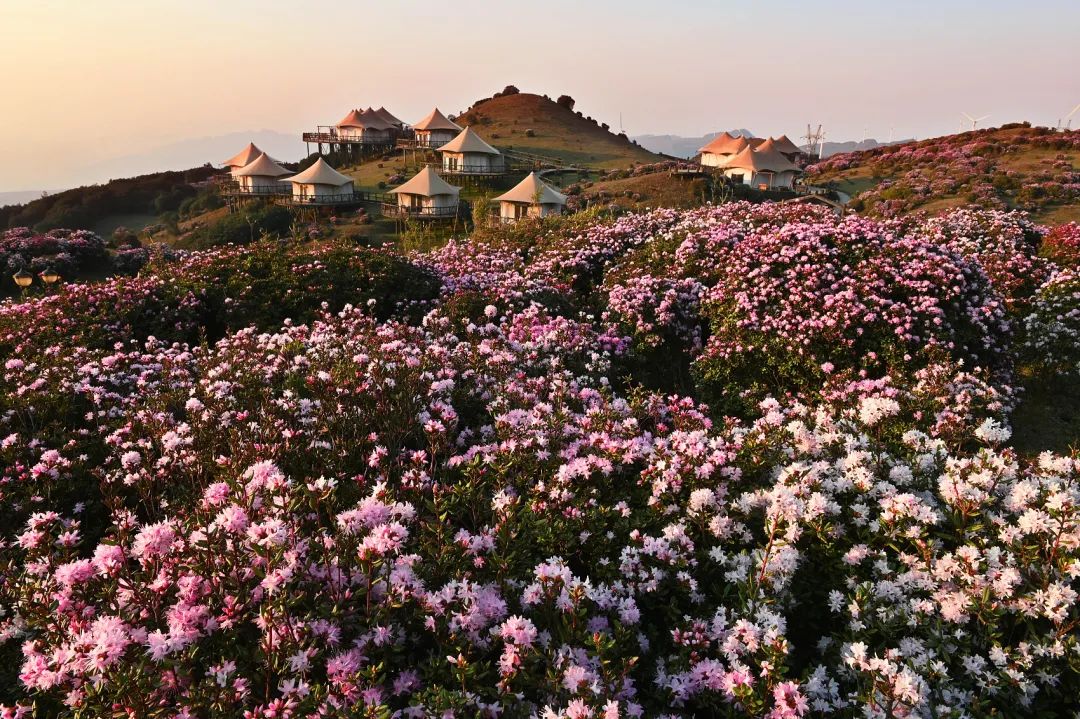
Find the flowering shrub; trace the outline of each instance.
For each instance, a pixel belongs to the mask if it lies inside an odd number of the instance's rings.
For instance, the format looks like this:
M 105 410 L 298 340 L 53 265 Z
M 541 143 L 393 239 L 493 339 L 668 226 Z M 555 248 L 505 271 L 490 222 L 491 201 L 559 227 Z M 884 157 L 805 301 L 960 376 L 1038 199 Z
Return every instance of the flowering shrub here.
M 816 384 L 835 368 L 863 369 L 880 374 L 924 364 L 926 352 L 938 349 L 987 367 L 1000 364 L 1011 329 L 1001 300 L 992 292 L 981 269 L 947 248 L 915 234 L 896 238 L 864 219 L 850 218 L 838 224 L 790 224 L 778 230 L 758 231 L 715 249 L 718 280 L 706 296 L 706 314 L 711 319 L 712 335 L 697 365 L 714 398 L 734 398 L 758 384 L 770 391 L 791 391 Z
M 1080 267 L 1080 224 L 1074 222 L 1057 226 L 1047 233 L 1043 240 L 1041 253 L 1060 265 L 1072 268 Z
M 966 258 L 978 262 L 988 277 L 994 289 L 1003 296 L 1010 309 L 1019 310 L 1049 276 L 1050 266 L 1036 254 L 1044 229 L 1034 224 L 1023 214 L 997 211 L 976 211 L 969 209 L 956 209 L 916 223 L 916 228 L 934 241 L 946 245 Z
M 22 227 L 4 231 L 0 238 L 0 266 L 9 270 L 24 268 L 40 271 L 49 267 L 67 276 L 97 267 L 108 259 L 105 241 L 94 233 L 84 230 L 51 230 L 43 234 L 34 232 L 28 228 Z
M 1075 152 L 1080 149 L 1080 131 L 1059 133 L 1047 128 L 1008 126 L 835 155 L 806 169 L 811 181 L 826 182 L 844 178 L 846 171 L 856 169 L 875 178 L 886 178 L 856 196 L 854 206 L 871 214 L 888 217 L 906 213 L 947 196 L 959 196 L 967 204 L 989 209 L 1018 208 L 1031 211 L 1051 206 L 1072 204 L 1080 200 L 1080 171 L 1074 167 Z M 1029 151 L 1038 160 L 1035 169 L 1012 160 Z
M 700 308 L 703 285 L 693 280 L 665 280 L 646 275 L 634 278 L 626 284 L 617 284 L 608 291 L 607 302 L 613 316 L 628 328 L 637 340 L 648 347 L 655 347 L 666 341 L 684 343 L 693 351 L 701 350 L 702 343 L 702 324 Z
M 1040 288 L 1032 304 L 1031 312 L 1024 320 L 1026 353 L 1030 361 L 1041 367 L 1048 377 L 1059 374 L 1080 378 L 1080 277 L 1074 269 L 1058 271 Z
M 554 223 L 543 235 L 475 238 L 407 258 L 343 247 L 306 250 L 263 244 L 196 253 L 133 278 L 68 288 L 58 296 L 0 306 L 0 653 L 0 711 L 4 716 L 379 717 L 972 716 L 1063 713 L 1080 690 L 1077 643 L 1080 461 L 1047 453 L 1029 462 L 1008 447 L 1013 392 L 990 367 L 1007 365 L 1005 308 L 976 258 L 867 220 L 830 221 L 824 213 L 743 206 L 625 216 L 607 224 Z M 796 387 L 799 396 L 764 398 L 739 418 L 721 416 L 694 397 L 642 389 L 634 356 L 678 343 L 681 353 L 742 352 L 692 327 L 701 307 L 720 331 L 782 330 L 783 342 L 837 363 Z M 823 326 L 798 324 L 777 288 L 783 277 Z M 918 363 L 863 362 L 858 352 L 890 355 L 892 345 L 921 354 Z M 832 284 L 807 272 L 835 266 Z M 729 294 L 745 299 L 719 313 Z

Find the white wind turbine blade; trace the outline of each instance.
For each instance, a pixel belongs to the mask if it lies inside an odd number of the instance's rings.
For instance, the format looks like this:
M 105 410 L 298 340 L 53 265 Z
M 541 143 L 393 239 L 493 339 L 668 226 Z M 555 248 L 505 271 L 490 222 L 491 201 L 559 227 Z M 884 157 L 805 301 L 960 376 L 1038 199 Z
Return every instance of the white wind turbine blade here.
M 1072 119 L 1080 110 L 1080 103 L 1065 117 L 1065 122 L 1064 129 L 1067 131 L 1071 129 L 1071 125 Z M 1061 122 L 1059 119 L 1059 129 L 1061 129 Z

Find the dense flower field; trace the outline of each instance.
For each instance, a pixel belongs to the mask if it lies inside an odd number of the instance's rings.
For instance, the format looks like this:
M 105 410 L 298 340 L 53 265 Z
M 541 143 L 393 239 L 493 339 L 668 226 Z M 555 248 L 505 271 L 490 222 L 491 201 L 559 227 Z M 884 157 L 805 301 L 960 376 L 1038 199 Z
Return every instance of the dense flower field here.
M 1042 354 L 1025 329 L 1047 317 L 1073 275 L 1035 254 L 1044 232 L 1021 217 L 965 211 L 930 220 L 841 220 L 808 207 L 736 205 L 521 225 L 408 257 L 329 244 L 302 247 L 265 243 L 192 254 L 179 263 L 153 265 L 138 277 L 76 287 L 50 298 L 0 305 L 0 652 L 0 716 L 253 717 L 801 717 L 953 717 L 1065 713 L 1080 691 L 1080 460 L 1062 456 L 1021 457 L 1009 445 L 1013 363 L 1033 353 L 1046 364 L 1060 361 L 1057 346 Z
M 1080 145 L 1080 131 L 1060 133 L 1046 128 L 1007 126 L 1003 128 L 977 131 L 832 156 L 806 169 L 811 181 L 828 181 L 856 169 L 881 181 L 856 196 L 855 207 L 875 215 L 888 217 L 905 213 L 944 197 L 961 197 L 965 204 L 994 209 L 1020 208 L 1027 210 L 1080 202 L 1080 172 L 1075 161 Z M 1024 153 L 1032 153 L 1034 164 L 1013 161 Z

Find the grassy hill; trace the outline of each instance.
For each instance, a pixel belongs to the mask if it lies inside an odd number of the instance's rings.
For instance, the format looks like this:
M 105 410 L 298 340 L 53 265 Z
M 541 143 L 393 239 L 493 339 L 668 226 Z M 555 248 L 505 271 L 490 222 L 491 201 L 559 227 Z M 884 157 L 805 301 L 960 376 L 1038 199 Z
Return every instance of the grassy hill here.
M 0 228 L 27 226 L 42 231 L 57 228 L 93 230 L 107 235 L 119 225 L 133 226 L 138 229 L 152 223 L 161 213 L 174 212 L 192 204 L 199 191 L 192 185 L 205 180 L 218 171 L 208 165 L 183 171 L 169 171 L 113 180 L 104 184 L 79 187 L 38 198 L 24 205 L 0 207 Z
M 636 163 L 654 163 L 664 158 L 633 143 L 624 135 L 615 134 L 604 124 L 547 97 L 528 93 L 517 93 L 489 98 L 479 101 L 455 119 L 462 126 L 470 125 L 485 140 L 500 149 L 512 149 L 553 158 L 597 170 L 627 168 Z M 353 177 L 360 188 L 372 189 L 407 171 L 406 159 L 400 151 L 348 167 L 341 171 Z
M 1045 128 L 1034 128 L 1024 123 L 970 132 L 834 156 L 810 168 L 809 180 L 852 196 L 852 208 L 873 215 L 890 216 L 919 211 L 937 211 L 961 205 L 973 205 L 990 208 L 1027 210 L 1040 222 L 1057 223 L 1080 220 L 1080 131 L 1061 133 Z

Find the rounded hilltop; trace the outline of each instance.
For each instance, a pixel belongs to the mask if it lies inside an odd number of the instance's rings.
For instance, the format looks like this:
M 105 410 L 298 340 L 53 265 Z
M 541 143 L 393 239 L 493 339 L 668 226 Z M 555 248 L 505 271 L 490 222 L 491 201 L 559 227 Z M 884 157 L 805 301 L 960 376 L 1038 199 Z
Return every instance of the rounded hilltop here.
M 454 118 L 460 126 L 471 126 L 488 141 L 500 147 L 507 147 L 602 169 L 624 167 L 635 162 L 652 163 L 661 157 L 635 144 L 615 128 L 576 109 L 574 100 L 565 94 L 556 100 L 544 95 L 520 92 L 511 86 L 501 93 L 477 101 L 467 110 Z

